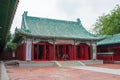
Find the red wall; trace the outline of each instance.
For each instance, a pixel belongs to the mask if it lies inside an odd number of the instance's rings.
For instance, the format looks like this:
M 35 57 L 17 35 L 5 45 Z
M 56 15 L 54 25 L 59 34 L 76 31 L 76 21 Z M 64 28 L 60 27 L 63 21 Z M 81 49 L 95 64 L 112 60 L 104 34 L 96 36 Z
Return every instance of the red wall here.
M 114 60 L 119 61 L 120 61 L 120 49 L 115 51 L 114 52 Z
M 25 55 L 26 57 L 25 53 L 26 45 L 25 43 L 23 44 L 21 44 L 21 45 L 17 47 L 15 54 L 15 57 L 12 57 L 12 52 L 13 51 L 9 50 L 0 51 L 0 59 L 3 60 L 25 60 Z
M 19 60 L 25 60 L 26 58 L 26 43 L 25 43 L 21 44 L 21 45 L 17 47 L 16 54 L 16 58 Z
M 12 56 L 12 51 L 10 50 L 6 50 L 1 53 L 2 54 L 1 57 L 2 60 L 13 60 L 17 58 L 13 57 Z
M 116 61 L 120 61 L 120 46 L 110 46 L 104 47 L 106 46 L 101 46 L 99 47 L 98 45 L 97 50 L 98 53 L 105 52 L 113 52 L 114 53 L 113 56 L 113 60 Z M 105 58 L 106 56 L 106 61 L 107 59 L 110 60 L 107 58 L 110 58 L 110 55 L 100 55 L 103 56 L 103 58 L 101 59 L 105 60 L 104 56 Z M 98 55 L 99 58 L 101 56 L 99 55 Z

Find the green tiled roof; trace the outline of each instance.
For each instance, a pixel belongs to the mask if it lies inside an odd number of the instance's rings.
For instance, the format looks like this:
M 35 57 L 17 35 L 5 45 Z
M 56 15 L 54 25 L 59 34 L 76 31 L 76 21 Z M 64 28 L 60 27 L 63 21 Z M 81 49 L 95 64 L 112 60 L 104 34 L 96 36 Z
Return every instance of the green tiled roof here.
M 21 29 L 17 29 L 16 32 L 23 34 L 27 34 L 33 36 L 45 37 L 64 38 L 80 39 L 96 40 L 103 39 L 103 37 L 98 37 L 88 32 L 82 25 L 80 20 L 78 18 L 76 22 L 74 21 L 70 21 L 60 20 L 52 19 L 42 18 L 27 16 L 27 12 L 24 12 L 23 16 Z
M 116 35 L 112 35 L 112 36 L 105 39 L 97 43 L 98 45 L 109 44 L 120 43 L 120 34 L 114 34 Z

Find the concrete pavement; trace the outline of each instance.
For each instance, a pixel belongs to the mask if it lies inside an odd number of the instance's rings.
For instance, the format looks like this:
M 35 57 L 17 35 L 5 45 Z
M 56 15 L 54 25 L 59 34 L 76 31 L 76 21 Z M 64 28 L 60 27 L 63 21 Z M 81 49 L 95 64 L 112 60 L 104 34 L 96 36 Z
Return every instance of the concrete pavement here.
M 98 72 L 108 73 L 111 74 L 120 75 L 120 69 L 113 69 L 103 68 L 97 67 L 85 66 L 71 66 L 70 68 L 80 69 L 93 71 Z

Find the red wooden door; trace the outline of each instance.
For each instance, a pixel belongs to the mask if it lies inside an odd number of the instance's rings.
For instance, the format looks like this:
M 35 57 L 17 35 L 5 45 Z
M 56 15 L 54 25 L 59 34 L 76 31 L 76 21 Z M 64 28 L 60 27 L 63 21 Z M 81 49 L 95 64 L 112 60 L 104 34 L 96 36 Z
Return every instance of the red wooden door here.
M 88 45 L 86 44 L 82 44 L 84 43 L 77 45 L 76 54 L 76 59 L 79 60 L 87 60 L 88 58 Z

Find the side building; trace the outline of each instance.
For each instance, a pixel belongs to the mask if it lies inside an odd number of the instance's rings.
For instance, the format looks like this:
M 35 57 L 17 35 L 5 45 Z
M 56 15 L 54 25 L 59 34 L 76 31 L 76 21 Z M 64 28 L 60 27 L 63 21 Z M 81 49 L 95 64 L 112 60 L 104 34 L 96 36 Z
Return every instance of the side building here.
M 27 15 L 27 12 L 24 12 L 22 16 L 22 20 L 21 29 L 17 29 L 16 27 L 14 42 L 16 42 L 18 43 L 18 47 L 16 51 L 16 59 L 22 60 L 26 60 L 30 61 L 37 60 L 39 61 L 44 60 L 85 60 L 96 59 L 96 42 L 101 40 L 105 37 L 100 37 L 96 36 L 88 32 L 82 25 L 80 19 L 77 19 L 77 21 L 70 21 L 51 19 L 34 17 L 30 16 Z
M 101 59 L 105 61 L 103 62 L 110 62 L 114 63 L 115 62 L 120 61 L 120 34 L 116 34 L 114 35 L 113 35 L 97 43 L 98 44 L 97 49 L 98 55 L 98 59 Z

